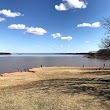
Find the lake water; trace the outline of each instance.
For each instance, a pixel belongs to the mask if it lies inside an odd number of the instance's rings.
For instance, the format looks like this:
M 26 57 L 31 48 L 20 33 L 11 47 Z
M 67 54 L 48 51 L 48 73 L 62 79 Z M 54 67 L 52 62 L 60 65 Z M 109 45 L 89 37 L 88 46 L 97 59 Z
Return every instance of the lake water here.
M 57 55 L 53 54 L 51 55 L 45 54 L 47 55 L 43 54 L 44 55 L 40 54 L 32 54 L 34 55 L 30 54 L 25 55 L 27 54 L 18 55 L 14 54 L 12 55 L 0 55 L 0 74 L 7 72 L 24 71 L 22 70 L 36 67 L 40 67 L 42 65 L 47 67 L 56 66 L 69 66 L 82 67 L 84 65 L 86 67 L 103 67 L 104 63 L 106 66 L 110 66 L 110 60 L 105 60 L 107 61 L 96 59 L 90 59 L 83 57 L 85 56 L 79 55 Z

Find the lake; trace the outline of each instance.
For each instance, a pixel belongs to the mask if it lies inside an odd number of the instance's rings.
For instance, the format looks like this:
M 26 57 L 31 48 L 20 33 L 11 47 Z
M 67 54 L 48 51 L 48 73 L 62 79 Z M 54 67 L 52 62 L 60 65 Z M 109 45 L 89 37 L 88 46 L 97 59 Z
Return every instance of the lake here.
M 40 67 L 42 65 L 46 67 L 57 66 L 70 66 L 79 67 L 83 67 L 83 65 L 86 67 L 103 67 L 104 63 L 106 66 L 110 66 L 110 60 L 105 60 L 107 61 L 96 59 L 92 59 L 86 58 L 82 55 L 66 55 L 50 54 L 52 55 L 48 54 L 20 54 L 22 55 L 17 54 L 13 54 L 11 55 L 0 55 L 0 74 L 7 72 L 24 71 L 24 69 L 27 69 L 36 67 Z

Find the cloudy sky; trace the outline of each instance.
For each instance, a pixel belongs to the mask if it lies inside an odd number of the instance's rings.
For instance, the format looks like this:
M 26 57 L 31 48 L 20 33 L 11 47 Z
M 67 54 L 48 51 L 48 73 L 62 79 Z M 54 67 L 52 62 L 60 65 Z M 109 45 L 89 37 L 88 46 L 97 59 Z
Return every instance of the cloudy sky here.
M 103 20 L 103 17 L 109 17 L 110 15 L 110 0 L 0 0 L 0 51 L 3 51 L 17 53 L 21 52 L 28 53 L 51 53 L 56 52 L 54 53 L 61 52 L 84 52 L 95 51 L 99 49 L 98 44 L 100 43 L 100 39 L 106 35 L 104 35 L 105 31 L 101 24 L 101 20 Z

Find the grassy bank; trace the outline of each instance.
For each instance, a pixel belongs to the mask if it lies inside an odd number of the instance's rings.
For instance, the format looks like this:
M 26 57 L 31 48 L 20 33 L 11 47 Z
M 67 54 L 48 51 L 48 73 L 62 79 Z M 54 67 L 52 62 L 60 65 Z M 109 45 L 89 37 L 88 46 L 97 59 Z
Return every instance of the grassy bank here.
M 54 67 L 50 68 L 35 68 L 30 70 L 31 72 L 14 73 L 9 75 L 8 74 L 4 74 L 0 79 L 1 82 L 0 87 L 0 110 L 109 110 L 110 106 L 110 70 L 108 69 L 103 69 L 89 68 L 85 68 L 61 67 Z

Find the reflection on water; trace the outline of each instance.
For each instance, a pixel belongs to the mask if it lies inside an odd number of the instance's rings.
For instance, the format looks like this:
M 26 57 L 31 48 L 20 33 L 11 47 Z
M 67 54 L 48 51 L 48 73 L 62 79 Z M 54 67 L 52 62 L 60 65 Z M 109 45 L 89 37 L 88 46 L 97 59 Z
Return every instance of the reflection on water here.
M 24 71 L 22 70 L 27 69 L 35 67 L 40 67 L 40 65 L 47 66 L 45 67 L 58 66 L 73 66 L 82 67 L 83 65 L 87 67 L 103 67 L 104 63 L 105 65 L 106 66 L 110 66 L 110 60 L 104 61 L 105 60 L 94 59 L 90 59 L 86 58 L 81 55 L 57 55 L 53 54 L 51 55 L 45 54 L 47 55 L 42 54 L 44 55 L 36 54 L 38 55 L 34 54 L 35 55 L 29 54 L 23 54 L 21 55 L 8 55 L 2 56 L 1 54 L 0 59 L 0 73 L 9 72 L 20 71 Z

